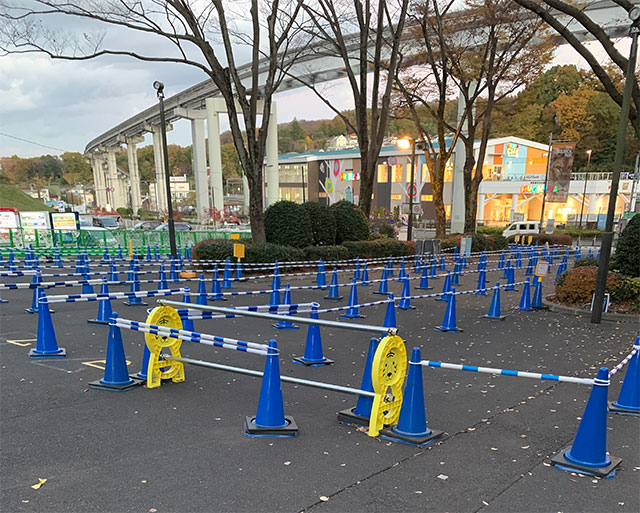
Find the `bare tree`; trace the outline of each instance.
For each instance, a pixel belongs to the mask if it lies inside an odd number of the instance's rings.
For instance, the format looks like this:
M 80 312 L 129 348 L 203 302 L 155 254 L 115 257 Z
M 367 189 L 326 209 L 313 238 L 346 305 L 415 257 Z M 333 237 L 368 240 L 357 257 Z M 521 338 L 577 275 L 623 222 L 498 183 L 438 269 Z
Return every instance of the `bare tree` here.
M 465 214 L 464 233 L 475 232 L 476 224 L 478 188 L 483 178 L 482 172 L 491 126 L 493 111 L 496 104 L 541 74 L 545 65 L 553 58 L 553 47 L 540 20 L 530 18 L 525 10 L 514 6 L 511 0 L 467 0 L 464 11 L 455 15 L 456 19 L 444 24 L 455 33 L 456 45 L 449 45 L 454 54 L 450 60 L 452 67 L 451 72 L 455 78 L 462 98 L 466 104 L 464 130 L 459 134 L 465 148 L 465 160 L 463 168 L 465 197 Z M 478 138 L 480 142 L 477 154 L 473 150 Z
M 183 0 L 34 0 L 26 4 L 0 0 L 0 51 L 7 53 L 42 52 L 55 59 L 85 60 L 107 55 L 126 56 L 144 61 L 179 63 L 199 68 L 209 76 L 225 100 L 234 144 L 249 184 L 252 239 L 257 242 L 265 242 L 262 188 L 266 141 L 272 98 L 294 57 L 290 51 L 301 32 L 298 16 L 301 12 L 302 0 L 250 0 L 242 3 L 213 0 L 206 2 Z M 103 48 L 104 33 L 71 33 L 50 28 L 58 15 L 100 22 L 106 28 L 115 26 L 169 41 L 174 51 L 169 55 L 152 55 L 125 48 Z M 238 61 L 241 52 L 250 54 L 250 79 L 243 82 Z M 237 30 L 242 23 L 246 30 Z
M 604 89 L 618 105 L 622 105 L 622 90 L 617 87 L 616 75 L 625 75 L 628 61 L 616 48 L 614 38 L 610 36 L 606 28 L 599 25 L 593 21 L 585 10 L 589 3 L 584 4 L 558 0 L 512 0 L 516 3 L 535 14 L 557 32 L 580 56 L 584 58 L 602 85 Z M 597 56 L 584 44 L 584 40 L 571 32 L 567 23 L 560 20 L 558 13 L 568 16 L 583 26 L 586 31 L 598 42 L 615 67 L 614 73 L 601 58 Z M 629 118 L 637 137 L 640 137 L 640 87 L 636 79 L 632 91 L 632 103 L 629 114 Z M 629 0 L 612 0 L 628 13 L 638 4 Z
M 382 145 L 389 116 L 389 109 L 393 80 L 398 62 L 408 4 L 408 0 L 373 0 L 347 2 L 339 0 L 317 0 L 304 3 L 304 8 L 312 22 L 315 42 L 314 52 L 319 56 L 340 59 L 354 99 L 355 119 L 350 118 L 333 105 L 312 80 L 298 79 L 317 94 L 320 99 L 342 119 L 348 130 L 355 133 L 358 139 L 361 163 L 359 205 L 368 217 L 371 210 L 373 184 L 377 168 L 377 161 Z

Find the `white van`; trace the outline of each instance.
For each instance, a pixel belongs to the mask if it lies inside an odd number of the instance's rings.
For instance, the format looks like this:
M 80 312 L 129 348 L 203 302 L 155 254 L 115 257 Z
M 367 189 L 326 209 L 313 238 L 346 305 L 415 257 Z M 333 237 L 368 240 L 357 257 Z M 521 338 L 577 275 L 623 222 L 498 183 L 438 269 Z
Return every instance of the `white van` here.
M 538 234 L 540 222 L 538 221 L 521 221 L 517 222 L 514 222 L 503 231 L 502 235 L 506 238 L 517 235 L 521 235 Z

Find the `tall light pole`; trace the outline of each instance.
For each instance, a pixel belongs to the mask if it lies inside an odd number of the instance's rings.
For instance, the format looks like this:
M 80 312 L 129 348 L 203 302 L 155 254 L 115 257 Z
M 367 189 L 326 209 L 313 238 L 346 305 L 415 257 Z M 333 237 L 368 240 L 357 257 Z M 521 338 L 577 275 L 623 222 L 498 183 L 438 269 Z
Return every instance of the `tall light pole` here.
M 579 229 L 581 229 L 582 225 L 584 205 L 586 197 L 587 184 L 588 180 L 588 173 L 589 173 L 592 150 L 590 149 L 586 151 L 588 156 L 588 160 L 587 167 L 585 175 L 585 180 L 583 192 L 583 196 L 581 206 L 580 220 L 579 225 Z
M 409 198 L 409 214 L 407 232 L 407 241 L 412 241 L 413 215 L 413 194 L 415 186 L 414 184 L 415 180 L 415 164 L 416 142 L 413 138 L 406 137 L 397 141 L 397 145 L 399 149 L 403 149 L 405 150 L 411 148 L 411 159 L 410 182 L 407 189 Z
M 613 238 L 613 224 L 621 169 L 624 161 L 626 136 L 633 85 L 635 78 L 635 67 L 638 49 L 638 37 L 640 30 L 640 7 L 636 6 L 628 12 L 632 23 L 630 32 L 631 36 L 631 47 L 625 76 L 626 76 L 620 115 L 612 180 L 605 228 L 602 239 L 599 265 L 591 317 L 591 323 L 601 323 L 602 311 Z
M 169 237 L 170 241 L 170 251 L 173 258 L 177 258 L 177 252 L 175 236 L 175 228 L 173 215 L 169 168 L 166 131 L 166 126 L 164 106 L 164 84 L 156 80 L 152 85 L 157 92 L 157 96 L 159 100 L 161 132 L 163 150 L 165 174 L 165 180 L 167 200 Z M 161 185 L 157 184 L 158 188 Z M 157 198 L 160 195 L 156 194 Z

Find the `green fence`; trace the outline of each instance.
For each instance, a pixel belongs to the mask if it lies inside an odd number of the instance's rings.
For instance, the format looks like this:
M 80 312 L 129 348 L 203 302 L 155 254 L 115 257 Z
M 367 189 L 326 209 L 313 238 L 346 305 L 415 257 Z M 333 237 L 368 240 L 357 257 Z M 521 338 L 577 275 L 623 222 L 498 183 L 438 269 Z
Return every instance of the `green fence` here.
M 136 249 L 159 246 L 163 251 L 169 248 L 169 231 L 117 230 L 80 230 L 74 231 L 46 230 L 4 229 L 0 233 L 0 249 L 8 249 L 21 250 L 29 246 L 33 247 L 36 251 L 44 252 L 58 246 L 62 254 L 75 253 L 78 248 L 85 248 L 91 253 L 102 253 L 105 247 L 111 249 L 121 247 L 126 251 L 130 243 Z M 176 244 L 183 247 L 192 245 L 207 239 L 217 238 L 230 239 L 232 234 L 236 234 L 241 239 L 251 238 L 250 232 L 246 231 L 197 230 L 199 231 L 176 231 Z

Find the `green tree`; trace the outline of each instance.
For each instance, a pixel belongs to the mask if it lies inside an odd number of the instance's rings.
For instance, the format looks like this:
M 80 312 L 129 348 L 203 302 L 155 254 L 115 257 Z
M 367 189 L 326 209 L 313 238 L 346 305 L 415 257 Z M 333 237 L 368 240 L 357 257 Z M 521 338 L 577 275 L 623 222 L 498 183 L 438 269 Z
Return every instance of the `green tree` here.
M 65 152 L 60 157 L 62 161 L 64 177 L 68 183 L 75 184 L 73 183 L 89 184 L 93 184 L 93 177 L 92 170 L 90 165 L 82 154 L 77 152 Z
M 233 144 L 221 144 L 222 169 L 223 177 L 225 180 L 229 178 L 242 176 L 242 166 L 236 149 Z

